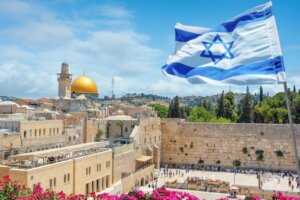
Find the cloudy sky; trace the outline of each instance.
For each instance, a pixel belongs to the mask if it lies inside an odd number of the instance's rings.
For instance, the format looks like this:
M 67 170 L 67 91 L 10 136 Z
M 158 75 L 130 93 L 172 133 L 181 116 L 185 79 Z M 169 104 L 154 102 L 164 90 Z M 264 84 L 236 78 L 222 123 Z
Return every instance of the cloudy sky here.
M 73 78 L 84 73 L 95 80 L 99 88 L 100 97 L 111 94 L 111 78 L 115 76 L 115 94 L 120 96 L 126 93 L 136 92 L 150 93 L 167 96 L 199 95 L 204 96 L 219 93 L 223 90 L 227 91 L 229 87 L 214 87 L 207 85 L 193 85 L 171 80 L 163 75 L 159 69 L 165 64 L 168 55 L 174 51 L 174 26 L 176 22 L 196 26 L 213 27 L 252 7 L 267 2 L 260 0 L 246 0 L 242 1 L 234 0 L 223 1 L 219 0 L 184 0 L 162 1 L 158 0 L 146 1 L 134 0 L 112 1 L 104 0 L 100 1 L 70 0 L 60 1 L 56 0 L 46 1 L 29 1 L 2 0 L 0 6 L 0 95 L 37 98 L 42 97 L 57 97 L 57 87 L 56 75 L 60 70 L 60 64 L 65 61 L 70 65 Z M 289 83 L 294 84 L 300 89 L 300 65 L 297 58 L 300 54 L 300 14 L 299 10 L 300 1 L 294 0 L 283 1 L 273 0 L 274 9 L 282 45 Z M 265 89 L 272 93 L 282 90 L 282 86 L 266 85 Z M 231 86 L 232 91 L 243 92 L 245 87 Z M 251 91 L 256 92 L 259 86 L 250 86 Z

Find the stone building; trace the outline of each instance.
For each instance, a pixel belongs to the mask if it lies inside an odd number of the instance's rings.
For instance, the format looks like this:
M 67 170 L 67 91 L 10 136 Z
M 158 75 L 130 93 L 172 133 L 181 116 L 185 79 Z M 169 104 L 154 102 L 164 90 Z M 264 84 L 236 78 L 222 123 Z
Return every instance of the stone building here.
M 40 183 L 42 187 L 51 189 L 55 191 L 63 191 L 67 194 L 84 194 L 88 195 L 91 192 L 100 192 L 112 186 L 112 153 L 111 149 L 107 148 L 107 143 L 86 143 L 83 144 L 55 149 L 33 152 L 12 156 L 10 158 L 6 163 L 6 165 L 0 165 L 0 173 L 1 175 L 5 174 L 10 176 L 10 178 L 24 184 L 30 188 L 33 188 L 36 184 Z

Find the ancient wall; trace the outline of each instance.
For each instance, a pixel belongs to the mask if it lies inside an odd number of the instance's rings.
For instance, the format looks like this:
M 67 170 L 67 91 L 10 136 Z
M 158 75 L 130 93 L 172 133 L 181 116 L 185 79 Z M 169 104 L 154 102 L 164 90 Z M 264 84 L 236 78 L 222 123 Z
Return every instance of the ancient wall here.
M 116 182 L 122 179 L 122 176 L 124 176 L 134 172 L 136 167 L 135 168 L 136 158 L 136 151 L 135 151 L 132 143 L 130 144 L 126 144 L 119 147 L 114 147 L 113 150 L 113 182 Z
M 96 135 L 98 131 L 98 129 L 101 129 L 103 133 L 103 136 L 102 134 L 101 138 L 105 138 L 107 133 L 107 120 L 101 119 L 94 119 L 90 120 L 86 120 L 85 123 L 84 128 L 83 139 L 84 143 L 93 142 L 94 142 Z
M 143 118 L 139 120 L 139 124 L 138 128 L 134 134 L 133 133 L 135 140 L 136 146 L 142 146 L 143 152 L 144 154 L 149 156 L 153 156 L 153 160 L 155 165 L 155 168 L 159 168 L 160 164 L 160 160 L 161 152 L 160 147 L 161 149 L 161 119 L 159 118 Z
M 237 124 L 215 123 L 198 123 L 184 122 L 180 120 L 172 119 L 166 119 L 161 122 L 162 136 L 162 163 L 191 164 L 215 165 L 228 166 L 232 167 L 235 160 L 239 160 L 242 167 L 253 167 L 279 169 L 295 169 L 295 165 L 292 141 L 288 124 L 281 125 L 277 124 Z M 295 125 L 295 128 L 298 138 L 297 142 L 300 146 L 300 125 Z M 284 155 L 279 156 L 279 151 Z

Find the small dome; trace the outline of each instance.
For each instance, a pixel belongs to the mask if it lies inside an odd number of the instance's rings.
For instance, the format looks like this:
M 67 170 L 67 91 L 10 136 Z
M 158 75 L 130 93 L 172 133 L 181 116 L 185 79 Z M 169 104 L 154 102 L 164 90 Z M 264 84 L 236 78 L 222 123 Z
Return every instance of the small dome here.
M 124 115 L 124 112 L 121 110 L 117 110 L 116 113 L 116 115 Z
M 84 75 L 80 76 L 73 81 L 71 85 L 71 89 L 72 93 L 79 94 L 98 94 L 98 89 L 96 83 L 90 78 L 87 76 Z

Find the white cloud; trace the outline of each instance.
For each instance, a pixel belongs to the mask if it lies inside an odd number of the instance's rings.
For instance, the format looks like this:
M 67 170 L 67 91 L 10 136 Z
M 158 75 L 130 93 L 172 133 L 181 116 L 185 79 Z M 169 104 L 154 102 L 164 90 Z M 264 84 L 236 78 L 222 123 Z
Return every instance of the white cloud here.
M 35 70 L 25 65 L 15 62 L 12 62 L 0 65 L 0 83 L 1 87 L 0 92 L 3 95 L 14 95 L 18 97 L 40 97 L 42 96 L 49 97 L 49 94 L 53 94 L 53 92 L 57 89 L 56 85 L 56 81 L 54 77 L 50 74 L 44 71 L 40 70 Z
M 106 4 L 108 5 L 102 5 L 98 6 L 96 10 L 100 13 L 97 13 L 106 17 L 119 18 L 128 18 L 132 17 L 132 15 L 128 10 L 123 7 L 115 5 L 110 5 Z
M 45 21 L 41 22 L 30 22 L 25 24 L 21 27 L 14 28 L 7 31 L 6 32 L 7 37 L 14 39 L 16 39 L 22 43 L 26 45 L 28 45 L 32 46 L 36 45 L 48 48 L 51 47 L 56 47 L 60 46 L 65 45 L 69 42 L 72 36 L 72 31 L 67 27 L 57 22 L 50 22 Z
M 24 3 L 24 16 L 26 13 L 26 20 L 20 21 L 10 18 L 10 20 L 18 21 L 18 26 L 9 27 L 4 31 L 0 31 L 0 36 L 5 36 L 5 43 L 0 44 L 0 50 L 5 53 L 0 54 L 0 64 L 1 70 L 0 83 L 7 85 L 6 89 L 1 86 L 0 91 L 1 95 L 10 95 L 27 97 L 50 96 L 56 96 L 57 92 L 56 73 L 60 71 L 60 63 L 67 60 L 75 77 L 82 74 L 84 71 L 96 81 L 99 86 L 101 95 L 110 95 L 111 76 L 116 76 L 116 94 L 137 90 L 142 92 L 149 87 L 153 75 L 160 74 L 160 65 L 157 61 L 161 55 L 161 51 L 147 45 L 150 39 L 147 35 L 137 33 L 130 28 L 117 30 L 103 29 L 102 31 L 94 27 L 98 25 L 99 20 L 89 22 L 85 19 L 81 19 L 70 21 L 56 17 L 56 13 L 41 7 L 40 9 L 44 11 L 44 15 L 39 19 L 35 18 L 34 13 L 30 16 L 30 11 L 34 12 L 32 4 Z M 122 17 L 130 17 L 129 12 L 116 6 L 115 11 L 116 16 Z M 106 6 L 107 12 L 113 12 L 113 7 Z M 34 5 L 34 10 L 39 9 L 38 5 Z M 25 6 L 29 10 L 25 13 Z

